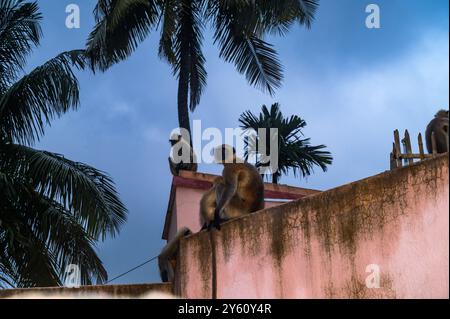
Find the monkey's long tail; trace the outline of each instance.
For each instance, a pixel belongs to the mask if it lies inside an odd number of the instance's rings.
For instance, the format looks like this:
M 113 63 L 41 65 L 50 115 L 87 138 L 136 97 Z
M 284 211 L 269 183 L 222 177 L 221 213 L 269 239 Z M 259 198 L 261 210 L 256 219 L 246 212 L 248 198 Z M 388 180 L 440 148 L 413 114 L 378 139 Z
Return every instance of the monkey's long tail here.
M 173 267 L 170 261 L 177 256 L 176 255 L 179 248 L 180 240 L 189 235 L 193 233 L 188 227 L 182 227 L 175 235 L 162 250 L 158 257 L 158 263 L 160 271 L 161 278 L 163 282 L 173 281 L 174 277 L 174 271 Z

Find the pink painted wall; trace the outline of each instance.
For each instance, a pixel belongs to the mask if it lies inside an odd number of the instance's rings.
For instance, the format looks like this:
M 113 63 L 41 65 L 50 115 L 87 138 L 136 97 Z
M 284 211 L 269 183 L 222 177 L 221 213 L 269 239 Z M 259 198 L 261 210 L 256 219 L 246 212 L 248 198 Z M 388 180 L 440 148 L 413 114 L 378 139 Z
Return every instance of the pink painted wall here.
M 176 191 L 175 204 L 173 207 L 174 211 L 172 215 L 173 216 L 170 224 L 169 237 L 169 241 L 174 236 L 178 229 L 184 227 L 188 227 L 191 231 L 195 233 L 199 231 L 203 225 L 200 224 L 199 213 L 199 205 L 201 198 L 206 190 L 183 187 L 177 187 Z M 266 208 L 277 206 L 284 203 L 267 200 L 265 203 Z
M 189 298 L 422 298 L 449 298 L 449 191 L 448 156 L 442 156 L 416 165 L 388 172 L 293 202 L 265 210 L 224 224 L 221 231 L 201 232 L 184 239 L 181 244 L 174 287 L 177 294 Z M 378 265 L 380 272 L 380 288 L 368 288 L 365 283 L 370 273 L 365 270 L 370 263 Z

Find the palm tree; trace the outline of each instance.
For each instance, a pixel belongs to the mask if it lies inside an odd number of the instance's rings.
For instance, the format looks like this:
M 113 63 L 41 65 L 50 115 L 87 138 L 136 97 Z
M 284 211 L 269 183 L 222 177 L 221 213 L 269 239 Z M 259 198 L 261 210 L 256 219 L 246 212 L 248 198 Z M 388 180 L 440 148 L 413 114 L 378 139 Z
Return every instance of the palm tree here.
M 22 0 L 1 0 L 0 5 L 0 286 L 24 287 L 61 285 L 65 277 L 66 267 L 71 264 L 79 265 L 81 284 L 90 284 L 95 280 L 103 283 L 107 278 L 107 273 L 95 250 L 95 245 L 98 240 L 117 233 L 127 214 L 125 207 L 119 199 L 112 180 L 104 173 L 82 163 L 72 161 L 61 155 L 35 149 L 31 147 L 43 135 L 45 126 L 53 119 L 78 106 L 79 102 L 78 82 L 71 68 L 84 68 L 83 51 L 72 51 L 63 53 L 24 75 L 24 69 L 27 56 L 40 41 L 41 35 L 40 21 L 41 17 L 36 3 Z
M 272 183 L 277 184 L 282 174 L 286 176 L 291 168 L 296 176 L 299 172 L 302 177 L 310 176 L 313 172 L 314 166 L 319 166 L 323 171 L 327 171 L 327 165 L 332 165 L 332 155 L 327 151 L 322 151 L 326 145 L 310 146 L 310 138 L 301 139 L 300 135 L 303 135 L 301 131 L 306 125 L 306 121 L 295 115 L 285 119 L 277 102 L 271 106 L 270 112 L 264 104 L 262 110 L 258 117 L 249 111 L 244 112 L 240 117 L 239 121 L 242 129 L 247 130 L 251 129 L 257 132 L 261 128 L 266 129 L 266 141 L 278 137 L 278 171 L 272 173 Z M 251 154 L 256 152 L 261 136 L 256 135 L 245 140 L 245 156 L 247 160 L 250 155 L 257 155 L 257 166 L 270 166 L 266 158 L 262 159 L 266 154 Z M 274 128 L 278 129 L 278 136 L 271 134 L 269 128 Z M 267 145 L 267 155 L 271 154 L 270 145 Z
M 282 67 L 273 46 L 263 39 L 267 33 L 284 35 L 295 22 L 310 28 L 319 0 L 143 0 L 99 0 L 94 12 L 97 24 L 89 37 L 87 45 L 93 68 L 104 71 L 114 64 L 128 57 L 153 30 L 160 29 L 159 56 L 172 65 L 173 73 L 178 79 L 178 112 L 179 126 L 190 132 L 189 109 L 193 112 L 200 101 L 201 95 L 206 85 L 207 72 L 205 66 L 205 58 L 202 51 L 203 33 L 207 25 L 212 28 L 214 42 L 219 46 L 220 57 L 236 66 L 238 72 L 245 75 L 249 83 L 271 94 L 280 86 L 283 76 Z

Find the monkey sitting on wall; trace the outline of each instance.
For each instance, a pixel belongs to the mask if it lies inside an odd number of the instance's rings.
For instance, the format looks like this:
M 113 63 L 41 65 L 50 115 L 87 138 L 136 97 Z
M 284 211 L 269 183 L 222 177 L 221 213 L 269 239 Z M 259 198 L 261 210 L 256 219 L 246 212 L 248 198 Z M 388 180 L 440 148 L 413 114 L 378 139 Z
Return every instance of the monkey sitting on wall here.
M 241 163 L 237 160 L 235 149 L 227 145 L 222 145 L 214 150 L 215 161 L 224 165 L 222 176 L 215 179 L 213 183 L 213 187 L 204 194 L 200 202 L 200 219 L 205 228 L 209 229 L 214 226 L 219 230 L 221 222 L 255 212 L 264 208 L 264 183 L 256 168 L 252 165 L 246 162 Z M 158 258 L 161 278 L 163 282 L 172 282 L 174 278 L 174 271 L 176 264 L 176 256 L 179 246 L 180 240 L 186 236 L 192 233 L 188 228 L 182 228 L 177 233 L 163 249 Z
M 176 264 L 176 255 L 179 248 L 179 244 L 181 239 L 193 233 L 188 229 L 189 228 L 184 227 L 179 230 L 175 236 L 163 249 L 158 257 L 158 265 L 159 267 L 161 280 L 164 282 L 172 282 L 174 278 L 174 271 Z
M 439 154 L 448 152 L 449 134 L 449 110 L 439 110 L 436 114 L 433 120 L 431 120 L 426 129 L 426 143 L 427 149 L 430 154 L 433 152 L 432 145 L 432 133 L 434 132 L 435 139 L 436 143 L 436 152 Z
M 237 159 L 235 149 L 228 145 L 222 145 L 214 150 L 214 156 L 216 163 L 221 163 L 224 167 L 221 177 L 216 178 L 211 189 L 203 195 L 200 204 L 200 213 L 201 223 L 205 229 L 213 226 L 220 230 L 220 224 L 224 221 L 235 218 L 260 210 L 264 208 L 264 184 L 262 178 L 256 168 L 247 162 L 243 162 Z
M 169 158 L 169 166 L 172 174 L 176 176 L 179 175 L 179 170 L 197 171 L 198 167 L 196 155 L 193 149 L 189 143 L 179 134 L 175 134 L 171 136 L 169 141 L 171 145 L 173 154 Z

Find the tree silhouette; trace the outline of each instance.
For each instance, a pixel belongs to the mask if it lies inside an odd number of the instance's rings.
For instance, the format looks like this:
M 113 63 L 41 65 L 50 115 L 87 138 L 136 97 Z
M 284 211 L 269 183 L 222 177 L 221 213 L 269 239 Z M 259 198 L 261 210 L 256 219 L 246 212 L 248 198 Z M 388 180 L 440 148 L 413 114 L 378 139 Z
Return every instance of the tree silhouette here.
M 245 141 L 245 157 L 248 159 L 250 155 L 256 155 L 258 159 L 257 164 L 258 167 L 270 165 L 269 156 L 272 152 L 269 141 L 273 138 L 278 138 L 278 171 L 272 173 L 272 183 L 277 184 L 282 175 L 287 175 L 289 170 L 293 170 L 295 177 L 299 174 L 303 177 L 310 176 L 313 172 L 314 166 L 319 166 L 323 171 L 327 171 L 327 165 L 332 165 L 332 155 L 327 151 L 323 151 L 326 145 L 310 146 L 310 138 L 301 138 L 302 134 L 301 130 L 306 126 L 306 122 L 298 116 L 294 115 L 286 119 L 281 112 L 278 103 L 274 103 L 269 110 L 264 104 L 258 117 L 249 111 L 244 112 L 241 116 L 239 120 L 241 127 L 245 130 L 251 129 L 257 131 L 261 128 L 266 129 L 266 136 L 263 136 L 267 142 L 267 154 L 261 154 L 257 153 L 259 142 L 262 137 L 258 135 Z M 274 128 L 278 129 L 278 136 L 271 135 L 270 128 Z
M 27 56 L 40 41 L 41 35 L 40 23 L 41 19 L 37 3 L 20 0 L 1 0 L 0 5 L 0 286 L 5 285 L 16 287 L 53 286 L 62 284 L 67 266 L 74 264 L 79 265 L 81 284 L 90 284 L 95 280 L 101 283 L 107 279 L 107 273 L 95 251 L 95 243 L 109 234 L 115 235 L 126 218 L 127 212 L 116 191 L 112 180 L 108 175 L 85 164 L 72 161 L 59 154 L 37 150 L 31 147 L 44 133 L 44 128 L 53 119 L 78 106 L 79 100 L 78 82 L 71 68 L 84 68 L 84 50 L 64 52 L 23 76 Z

